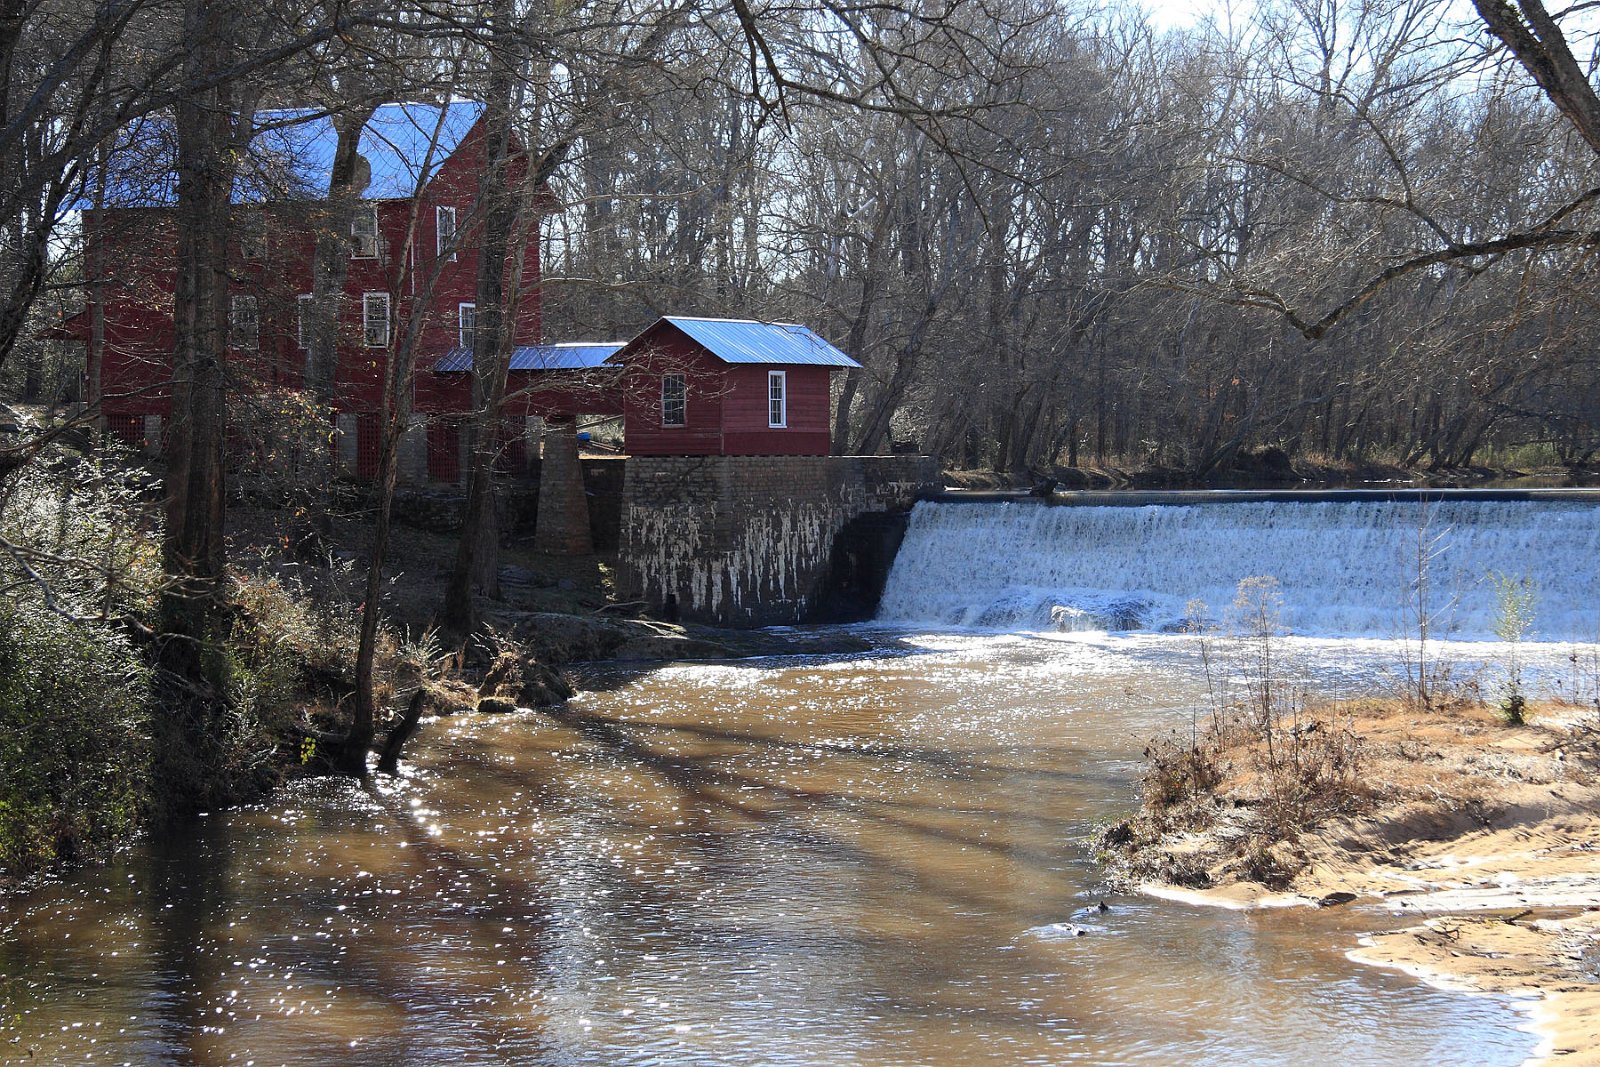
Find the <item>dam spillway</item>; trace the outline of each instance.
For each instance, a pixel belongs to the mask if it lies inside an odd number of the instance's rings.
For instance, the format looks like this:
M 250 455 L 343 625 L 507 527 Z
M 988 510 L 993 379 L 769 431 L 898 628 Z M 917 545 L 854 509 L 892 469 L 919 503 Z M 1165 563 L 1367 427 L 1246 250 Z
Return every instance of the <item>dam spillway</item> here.
M 1581 493 L 1367 493 L 1253 494 L 1174 494 L 1174 503 L 1154 503 L 1159 494 L 1141 494 L 1135 504 L 1088 503 L 1048 507 L 1037 501 L 975 502 L 924 501 L 916 506 L 887 582 L 876 620 L 889 624 L 1001 630 L 1177 630 L 1200 601 L 1213 621 L 1221 617 L 1243 578 L 1270 575 L 1281 584 L 1284 627 L 1300 634 L 1386 638 L 1415 634 L 1419 601 L 1427 607 L 1434 636 L 1492 641 L 1500 606 L 1492 574 L 1528 582 L 1535 596 L 1532 639 L 1593 642 L 1600 627 L 1600 497 Z M 1425 578 L 1419 587 L 1419 559 L 1425 557 Z

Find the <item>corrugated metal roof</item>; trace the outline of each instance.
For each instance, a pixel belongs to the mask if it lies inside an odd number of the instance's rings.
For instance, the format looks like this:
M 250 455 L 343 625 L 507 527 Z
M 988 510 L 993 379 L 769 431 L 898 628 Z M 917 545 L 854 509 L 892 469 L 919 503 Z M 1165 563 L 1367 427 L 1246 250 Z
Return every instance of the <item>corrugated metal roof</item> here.
M 678 316 L 667 316 L 661 320 L 678 328 L 723 361 L 730 364 L 783 364 L 859 368 L 860 364 L 806 327 L 795 324 Z
M 371 166 L 371 181 L 362 194 L 363 199 L 398 199 L 412 196 L 426 161 L 433 172 L 456 150 L 485 108 L 477 101 L 457 101 L 446 104 L 398 103 L 379 106 L 364 129 L 358 149 Z M 235 203 L 299 199 L 324 198 L 338 138 L 330 117 L 319 109 L 282 109 L 256 113 L 255 122 L 262 129 L 254 137 L 235 184 Z M 171 205 L 176 200 L 176 144 L 170 119 L 150 116 L 122 130 L 112 151 L 107 188 L 107 202 L 123 207 Z
M 433 367 L 434 373 L 452 373 L 469 372 L 472 368 L 472 349 L 462 346 L 458 346 L 449 350 L 436 361 Z
M 514 371 L 565 370 L 591 369 L 603 365 L 608 357 L 623 347 L 622 343 L 603 343 L 582 342 L 516 347 L 511 354 L 510 369 Z M 471 349 L 465 347 L 454 347 L 436 361 L 433 369 L 435 373 L 449 373 L 470 372 L 473 364 Z

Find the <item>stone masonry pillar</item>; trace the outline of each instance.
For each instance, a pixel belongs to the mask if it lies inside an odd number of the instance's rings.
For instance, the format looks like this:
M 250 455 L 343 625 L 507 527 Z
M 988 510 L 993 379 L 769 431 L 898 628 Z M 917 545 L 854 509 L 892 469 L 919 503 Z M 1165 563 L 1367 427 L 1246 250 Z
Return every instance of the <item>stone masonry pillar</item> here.
M 337 413 L 335 420 L 337 459 L 338 469 L 345 473 L 354 473 L 357 468 L 357 449 L 358 445 L 357 416 L 352 413 Z
M 525 454 L 529 471 L 537 469 L 541 454 L 541 441 L 545 419 L 539 416 L 527 416 L 524 421 Z
M 402 484 L 415 485 L 425 484 L 428 476 L 427 416 L 411 414 L 399 444 L 397 480 Z
M 147 414 L 142 418 L 141 437 L 141 450 L 146 454 L 152 456 L 160 455 L 163 451 L 163 417 L 156 414 Z
M 552 419 L 546 422 L 534 543 L 535 551 L 558 555 L 587 555 L 593 552 L 588 506 L 579 456 L 575 419 Z

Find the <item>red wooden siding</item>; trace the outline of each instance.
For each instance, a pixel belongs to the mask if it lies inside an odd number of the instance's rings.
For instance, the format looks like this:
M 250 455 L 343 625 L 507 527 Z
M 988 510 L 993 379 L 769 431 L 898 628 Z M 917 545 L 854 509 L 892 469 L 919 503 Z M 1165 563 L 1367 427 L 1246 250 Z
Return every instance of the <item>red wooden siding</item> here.
M 829 367 L 808 365 L 778 366 L 744 364 L 725 367 L 726 394 L 724 404 L 724 453 L 731 455 L 826 455 L 830 450 L 830 423 L 831 401 Z M 785 428 L 769 427 L 768 372 L 776 370 L 785 371 L 787 395 L 787 424 Z
M 619 381 L 620 374 L 613 368 L 559 369 L 532 371 L 512 371 L 509 376 L 507 402 L 503 410 L 506 414 L 558 418 L 580 415 L 616 415 L 624 413 Z
M 622 381 L 626 450 L 635 455 L 715 455 L 723 453 L 724 364 L 676 329 L 656 329 L 629 360 Z M 661 416 L 661 377 L 669 372 L 683 374 L 686 380 L 685 426 L 663 427 Z
M 484 144 L 481 127 L 475 127 L 440 166 L 423 195 L 412 261 L 397 273 L 395 259 L 403 247 L 410 206 L 406 201 L 366 201 L 362 206 L 377 209 L 380 246 L 377 258 L 351 258 L 342 299 L 335 404 L 342 412 L 378 411 L 386 361 L 413 316 L 423 316 L 417 364 L 424 368 L 458 342 L 457 305 L 475 300 L 478 254 L 471 242 L 458 249 L 454 262 L 443 263 L 430 300 L 416 290 L 436 265 L 437 206 L 456 206 L 458 227 L 464 227 L 477 191 Z M 103 411 L 115 418 L 169 414 L 176 253 L 171 208 L 114 208 L 85 214 L 89 269 L 104 280 L 105 343 L 102 370 Z M 311 292 L 318 203 L 237 205 L 239 220 L 261 221 L 266 246 L 260 255 L 246 257 L 238 239 L 230 247 L 231 293 L 256 297 L 260 327 L 257 348 L 229 352 L 237 390 L 302 387 L 306 355 L 299 343 L 299 296 Z M 362 294 L 387 291 L 397 274 L 402 279 L 390 312 L 390 348 L 367 348 L 361 337 Z M 436 381 L 425 370 L 418 373 L 417 402 L 420 411 L 470 411 L 470 389 Z M 529 344 L 538 340 L 540 312 L 537 285 L 532 286 L 520 305 L 514 340 Z M 538 277 L 537 227 L 530 232 L 527 266 Z M 88 315 L 82 316 L 78 338 L 86 341 Z
M 419 413 L 450 413 L 465 414 L 472 411 L 472 391 L 470 374 L 435 374 L 427 369 L 418 369 L 414 388 L 414 406 Z
M 726 364 L 670 324 L 660 324 L 628 345 L 623 386 L 626 450 L 635 455 L 826 455 L 830 450 L 831 395 L 829 367 L 808 365 Z M 685 427 L 661 426 L 661 375 L 681 371 L 689 379 Z M 768 426 L 768 372 L 778 370 L 786 372 L 787 427 L 775 428 Z

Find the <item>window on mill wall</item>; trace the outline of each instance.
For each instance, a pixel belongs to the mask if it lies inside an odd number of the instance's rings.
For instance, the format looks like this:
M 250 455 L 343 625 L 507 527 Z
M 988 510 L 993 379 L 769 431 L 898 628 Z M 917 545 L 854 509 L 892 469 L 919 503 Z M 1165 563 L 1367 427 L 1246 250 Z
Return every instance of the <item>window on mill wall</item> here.
M 376 206 L 364 206 L 357 209 L 351 220 L 351 254 L 353 258 L 377 258 L 379 249 L 379 230 Z
M 770 371 L 768 377 L 769 428 L 786 428 L 787 421 L 786 371 Z
M 387 347 L 389 339 L 390 298 L 388 293 L 370 292 L 363 295 L 363 337 L 365 346 L 375 348 Z
M 682 373 L 671 373 L 662 375 L 661 384 L 661 397 L 662 427 L 681 427 L 686 425 L 686 379 Z

